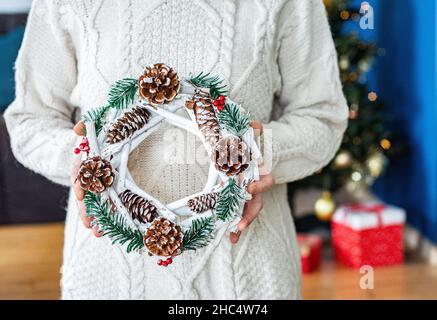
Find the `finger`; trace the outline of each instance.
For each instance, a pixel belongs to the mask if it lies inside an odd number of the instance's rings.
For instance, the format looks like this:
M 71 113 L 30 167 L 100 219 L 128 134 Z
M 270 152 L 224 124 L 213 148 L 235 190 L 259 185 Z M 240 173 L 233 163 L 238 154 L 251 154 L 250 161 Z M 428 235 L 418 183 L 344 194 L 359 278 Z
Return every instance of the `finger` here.
M 101 231 L 100 230 L 98 226 L 99 225 L 96 225 L 92 227 L 92 231 L 95 237 L 99 238 L 103 236 L 103 232 Z
M 85 130 L 85 125 L 83 121 L 80 121 L 74 126 L 73 131 L 79 136 L 85 136 L 86 128 Z
M 92 217 L 88 217 L 87 214 L 85 205 L 83 201 L 77 201 L 77 203 L 79 211 L 79 215 L 85 227 L 89 229 L 92 227 L 92 223 L 93 219 Z
M 79 172 L 82 161 L 81 156 L 77 156 L 73 163 L 70 173 L 70 179 L 72 184 L 74 184 L 76 182 L 76 178 L 78 173 Z
M 238 230 L 240 231 L 244 231 L 253 221 L 259 214 L 263 207 L 262 196 L 259 194 L 254 196 L 254 198 L 246 203 L 244 208 L 243 215 L 240 221 L 237 226 Z
M 269 189 L 275 185 L 275 180 L 273 176 L 274 175 L 268 174 L 260 176 L 260 180 L 251 182 L 248 186 L 247 189 L 248 192 L 253 195 L 259 194 L 265 192 Z
M 76 181 L 73 186 L 74 191 L 75 193 L 76 199 L 80 201 L 84 200 L 85 195 L 85 191 L 81 188 L 80 183 L 79 181 Z
M 255 120 L 250 122 L 250 126 L 252 127 L 257 135 L 262 135 L 263 133 L 263 126 L 261 122 Z
M 230 240 L 232 244 L 236 244 L 239 240 L 240 235 L 239 231 L 237 234 L 237 232 L 234 232 L 230 233 Z
M 248 217 L 244 217 L 246 218 L 242 218 L 240 222 L 238 223 L 237 228 L 240 230 L 238 231 L 243 231 L 250 225 L 251 221 Z
M 243 216 L 241 220 L 238 224 L 237 227 L 240 232 L 245 231 L 253 221 L 258 215 L 261 210 L 262 209 L 251 209 L 251 211 L 248 211 L 244 217 Z

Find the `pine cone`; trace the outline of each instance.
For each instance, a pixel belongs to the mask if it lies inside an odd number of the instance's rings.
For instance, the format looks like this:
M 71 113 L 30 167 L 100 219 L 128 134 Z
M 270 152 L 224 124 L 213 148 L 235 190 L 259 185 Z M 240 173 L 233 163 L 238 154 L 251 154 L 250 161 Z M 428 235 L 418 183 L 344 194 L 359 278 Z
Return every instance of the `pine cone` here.
M 138 107 L 134 107 L 131 111 L 125 112 L 123 116 L 116 120 L 108 132 L 107 137 L 107 142 L 111 144 L 117 143 L 130 137 L 138 130 L 145 126 L 148 122 L 150 118 L 150 112 L 146 108 Z
M 212 101 L 210 98 L 202 97 L 194 97 L 186 101 L 186 107 L 193 110 L 196 118 L 196 121 L 200 130 L 204 136 L 206 141 L 213 146 L 217 143 L 220 137 L 220 129 L 219 125 L 214 109 Z
M 138 195 L 134 193 L 129 190 L 126 190 L 120 194 L 120 199 L 124 206 L 128 209 L 133 219 L 137 219 L 140 223 L 152 222 L 158 215 L 156 207 L 149 201 Z
M 244 141 L 239 138 L 235 136 L 228 136 L 220 139 L 215 148 L 215 152 L 213 154 L 213 160 L 215 163 L 216 169 L 224 173 L 228 176 L 233 176 L 238 174 L 242 172 L 248 168 L 252 156 L 249 148 Z
M 152 224 L 147 230 L 144 239 L 145 245 L 151 254 L 162 256 L 175 256 L 181 253 L 182 245 L 183 234 L 180 227 L 166 218 L 161 217 L 161 218 L 155 220 Z
M 105 160 L 98 156 L 94 156 L 94 157 L 84 160 L 81 164 L 77 178 L 80 183 L 82 189 L 96 194 L 101 193 L 113 184 L 114 180 L 114 174 L 112 171 L 112 167 L 109 161 Z
M 205 194 L 189 199 L 187 203 L 188 207 L 194 212 L 199 214 L 204 212 L 210 209 L 214 208 L 218 200 L 219 193 L 215 192 Z
M 172 101 L 178 93 L 180 89 L 180 81 L 177 74 L 173 69 L 162 63 L 158 63 L 146 67 L 143 75 L 139 79 L 139 95 L 153 105 L 158 105 L 168 103 Z

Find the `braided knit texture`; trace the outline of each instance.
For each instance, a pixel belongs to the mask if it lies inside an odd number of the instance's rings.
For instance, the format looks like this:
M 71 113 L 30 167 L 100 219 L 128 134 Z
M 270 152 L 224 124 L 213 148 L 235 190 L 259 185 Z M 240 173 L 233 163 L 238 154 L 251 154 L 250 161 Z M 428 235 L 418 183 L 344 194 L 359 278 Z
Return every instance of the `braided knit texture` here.
M 158 267 L 154 258 L 134 253 L 126 254 L 123 247 L 113 246 L 107 238 L 97 239 L 81 224 L 72 194 L 67 211 L 62 278 L 62 299 L 300 299 L 300 264 L 293 223 L 287 201 L 286 183 L 306 176 L 318 170 L 329 162 L 339 145 L 346 126 L 347 108 L 339 79 L 337 59 L 322 0 L 263 0 L 247 1 L 225 0 L 143 0 L 104 1 L 100 0 L 34 0 L 27 31 L 16 65 L 17 98 L 7 110 L 5 116 L 14 154 L 23 165 L 59 184 L 70 185 L 69 172 L 74 159 L 73 149 L 78 140 L 72 130 L 72 116 L 76 106 L 83 112 L 90 108 L 104 104 L 110 83 L 123 77 L 138 77 L 146 65 L 159 62 L 168 64 L 182 76 L 202 71 L 220 75 L 229 86 L 230 97 L 250 112 L 253 118 L 265 123 L 264 160 L 275 176 L 278 185 L 263 195 L 264 208 L 259 216 L 242 235 L 238 245 L 231 245 L 227 231 L 222 230 L 208 247 L 175 258 L 173 264 L 166 268 Z M 163 124 L 131 153 L 128 166 L 132 176 L 140 187 L 166 203 L 199 192 L 207 180 L 209 160 L 200 142 L 196 137 L 168 124 Z

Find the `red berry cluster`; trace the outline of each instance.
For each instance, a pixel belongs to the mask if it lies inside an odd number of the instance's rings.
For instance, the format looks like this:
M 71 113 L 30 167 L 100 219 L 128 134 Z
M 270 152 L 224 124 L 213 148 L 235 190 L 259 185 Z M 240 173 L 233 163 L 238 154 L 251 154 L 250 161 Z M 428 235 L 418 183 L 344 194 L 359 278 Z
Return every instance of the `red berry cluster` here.
M 217 108 L 218 111 L 222 111 L 225 105 L 225 97 L 222 95 L 220 95 L 219 98 L 213 101 L 213 105 Z
M 173 259 L 170 257 L 165 260 L 159 259 L 157 263 L 159 266 L 163 266 L 166 267 L 173 262 Z
M 86 152 L 88 155 L 90 151 L 89 142 L 87 138 L 84 138 L 80 144 L 79 147 L 74 149 L 74 152 L 75 154 L 79 154 L 81 152 Z

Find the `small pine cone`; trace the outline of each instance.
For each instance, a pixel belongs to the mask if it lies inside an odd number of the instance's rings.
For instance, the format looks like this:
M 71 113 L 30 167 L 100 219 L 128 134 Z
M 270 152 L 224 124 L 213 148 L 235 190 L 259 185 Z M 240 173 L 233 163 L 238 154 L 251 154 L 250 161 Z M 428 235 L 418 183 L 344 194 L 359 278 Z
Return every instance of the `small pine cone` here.
M 133 219 L 137 219 L 141 223 L 152 222 L 158 215 L 156 207 L 149 201 L 138 195 L 134 193 L 129 190 L 126 190 L 120 194 L 120 199 L 123 204 L 127 209 L 131 215 Z
M 139 79 L 139 95 L 153 105 L 159 105 L 171 102 L 179 92 L 180 88 L 180 81 L 178 75 L 173 69 L 162 63 L 159 63 L 145 67 L 144 74 Z
M 144 241 L 145 245 L 150 253 L 154 255 L 161 256 L 175 256 L 181 253 L 182 245 L 183 241 L 183 234 L 180 227 L 166 218 L 161 217 L 161 218 L 154 220 L 151 226 L 148 228 L 144 237 Z
M 188 200 L 187 206 L 194 212 L 199 214 L 204 212 L 210 209 L 214 208 L 218 200 L 219 193 L 215 192 L 211 192 L 211 193 L 204 194 L 193 198 Z
M 94 156 L 94 157 L 84 160 L 81 164 L 77 178 L 79 182 L 82 189 L 97 194 L 101 193 L 113 184 L 114 180 L 114 174 L 112 171 L 112 167 L 109 161 L 105 160 L 98 156 Z
M 145 126 L 148 122 L 150 118 L 150 112 L 146 108 L 138 107 L 134 107 L 131 111 L 125 112 L 123 116 L 116 120 L 109 130 L 107 136 L 107 142 L 111 144 L 115 144 L 132 136 L 134 132 L 140 129 Z
M 206 141 L 213 146 L 217 143 L 220 137 L 220 129 L 219 125 L 214 109 L 211 98 L 201 97 L 194 97 L 186 101 L 186 107 L 193 110 L 195 115 L 196 121 L 200 130 L 204 136 Z
M 245 142 L 239 138 L 234 136 L 228 136 L 220 139 L 216 146 L 212 156 L 215 163 L 216 169 L 224 173 L 228 176 L 233 176 L 241 173 L 247 169 L 251 160 L 252 156 L 251 151 Z

